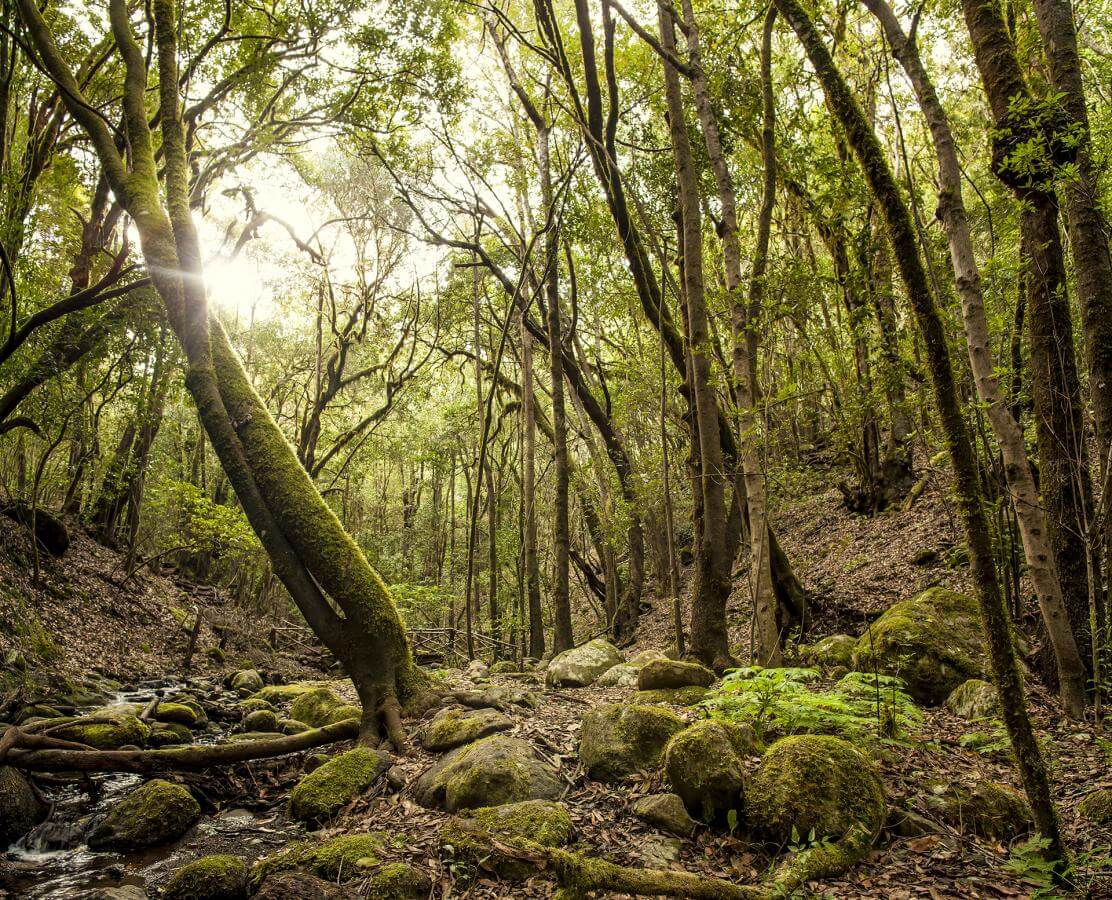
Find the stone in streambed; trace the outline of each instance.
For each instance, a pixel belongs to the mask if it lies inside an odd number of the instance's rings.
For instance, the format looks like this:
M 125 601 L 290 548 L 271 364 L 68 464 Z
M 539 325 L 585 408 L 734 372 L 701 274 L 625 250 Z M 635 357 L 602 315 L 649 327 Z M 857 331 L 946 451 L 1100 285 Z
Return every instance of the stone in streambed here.
M 5 848 L 28 832 L 46 817 L 47 809 L 40 801 L 27 779 L 16 769 L 6 766 L 0 766 L 0 847 Z
M 244 861 L 232 855 L 217 854 L 202 857 L 182 867 L 175 872 L 163 890 L 162 900 L 245 900 L 248 896 L 248 870 Z
M 107 815 L 91 829 L 87 842 L 92 849 L 139 849 L 156 846 L 175 840 L 185 833 L 200 816 L 200 806 L 186 788 L 157 778 L 140 786 L 112 806 Z
M 561 847 L 570 843 L 574 830 L 568 810 L 562 803 L 543 800 L 530 800 L 522 802 L 470 810 L 449 820 L 440 831 L 440 845 L 442 853 L 456 863 L 463 862 L 472 867 L 493 866 L 495 873 L 507 879 L 527 878 L 536 872 L 535 867 L 507 856 L 491 854 L 491 840 L 497 840 L 512 844 L 516 841 L 524 841 L 546 847 Z
M 332 882 L 352 879 L 364 876 L 381 863 L 381 850 L 384 843 L 382 836 L 372 833 L 344 835 L 323 841 L 304 841 L 293 843 L 253 864 L 250 874 L 250 884 L 255 887 L 276 873 L 291 871 L 301 871 Z
M 290 718 L 314 727 L 320 727 L 353 718 L 359 719 L 363 713 L 360 707 L 346 703 L 328 688 L 320 688 L 303 693 L 295 699 L 290 708 Z

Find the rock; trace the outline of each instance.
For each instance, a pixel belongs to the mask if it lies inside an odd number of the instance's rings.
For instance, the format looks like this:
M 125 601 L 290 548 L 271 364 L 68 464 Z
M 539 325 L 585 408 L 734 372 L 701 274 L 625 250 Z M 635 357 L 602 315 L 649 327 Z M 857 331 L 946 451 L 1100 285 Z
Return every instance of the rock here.
M 548 667 L 546 675 L 546 683 L 553 687 L 582 687 L 591 685 L 605 672 L 624 661 L 622 654 L 613 644 L 600 638 L 563 652 L 553 658 Z
M 680 706 L 692 706 L 701 702 L 706 696 L 707 688 L 699 686 L 689 686 L 675 689 L 658 689 L 646 691 L 639 691 L 632 696 L 632 702 L 643 704 L 654 704 L 665 703 Z
M 290 795 L 289 805 L 291 818 L 317 826 L 327 821 L 371 786 L 392 764 L 389 754 L 363 747 L 357 747 L 330 760 L 302 778 Z
M 677 838 L 658 835 L 652 835 L 640 843 L 638 851 L 642 859 L 649 868 L 660 869 L 666 869 L 679 860 L 682 852 L 683 842 Z
M 1094 824 L 1104 827 L 1112 826 L 1112 790 L 1106 788 L 1092 791 L 1081 800 L 1078 806 L 1078 811 L 1081 817 Z
M 438 712 L 432 720 L 420 733 L 419 740 L 424 748 L 432 752 L 443 752 L 508 729 L 514 724 L 507 716 L 495 709 L 471 709 L 447 708 Z
M 821 639 L 812 645 L 800 649 L 800 658 L 808 664 L 824 668 L 840 668 L 851 669 L 853 664 L 853 653 L 858 640 L 850 635 L 840 634 L 834 634 Z
M 419 900 L 428 896 L 431 885 L 431 881 L 428 875 L 415 867 L 403 862 L 397 862 L 384 865 L 376 870 L 369 881 L 367 895 L 376 900 Z
M 42 507 L 34 506 L 21 500 L 0 505 L 0 512 L 29 529 L 33 529 L 36 540 L 40 547 L 56 558 L 63 556 L 70 546 L 70 536 L 67 528 L 62 519 Z
M 633 814 L 651 826 L 681 837 L 690 837 L 698 824 L 690 816 L 681 797 L 673 792 L 645 796 L 639 799 L 633 804 Z
M 65 740 L 78 742 L 101 750 L 113 750 L 129 745 L 141 746 L 145 744 L 150 734 L 151 728 L 136 716 L 119 708 L 107 707 L 77 719 L 64 727 L 52 732 L 52 736 Z
M 398 792 L 404 789 L 407 783 L 405 772 L 401 767 L 396 765 L 390 767 L 386 773 L 387 783 L 391 790 Z
M 262 710 L 276 712 L 274 705 L 270 702 L 261 698 L 256 695 L 243 700 L 236 705 L 236 709 L 244 716 L 258 710 Z
M 554 799 L 561 793 L 563 785 L 550 765 L 538 758 L 532 746 L 525 741 L 501 735 L 494 735 L 456 749 L 445 755 L 417 780 L 414 791 L 417 801 L 426 807 L 439 807 L 451 812 L 463 809 L 497 805 L 531 799 Z
M 638 680 L 638 688 L 643 691 L 662 689 L 673 689 L 694 686 L 707 688 L 712 684 L 715 678 L 713 671 L 698 663 L 664 659 L 657 659 L 647 663 L 641 668 Z
M 944 829 L 938 823 L 912 810 L 903 809 L 894 806 L 889 809 L 885 827 L 890 833 L 900 837 L 913 838 L 939 833 Z
M 277 714 L 271 710 L 263 709 L 257 709 L 248 713 L 242 720 L 242 726 L 245 731 L 266 732 L 275 732 L 281 730 L 279 727 Z
M 252 732 L 242 732 L 230 734 L 226 737 L 228 742 L 256 741 L 271 740 L 285 737 L 281 732 Z
M 638 705 L 603 704 L 592 708 L 583 718 L 580 734 L 579 754 L 580 762 L 591 778 L 604 782 L 620 780 L 638 771 L 654 769 L 658 766 L 663 748 L 670 738 L 685 727 L 684 721 L 676 714 L 661 707 Z
M 175 840 L 185 833 L 200 816 L 200 806 L 186 788 L 157 778 L 136 788 L 112 807 L 106 816 L 91 829 L 87 842 L 92 849 L 138 849 L 156 846 Z
M 779 740 L 769 748 L 749 782 L 746 796 L 749 826 L 758 834 L 780 844 L 791 841 L 794 833 L 805 838 L 813 833 L 816 838 L 842 839 L 853 826 L 863 826 L 875 835 L 886 821 L 886 805 L 882 785 L 871 758 L 844 739 L 823 735 L 799 735 Z
M 155 748 L 181 744 L 190 744 L 193 740 L 193 735 L 189 728 L 183 725 L 174 723 L 155 723 L 151 728 L 151 732 L 147 741 L 148 745 Z
M 480 660 L 472 660 L 469 664 L 465 673 L 467 677 L 473 680 L 482 680 L 488 678 L 490 673 L 489 667 L 485 663 Z
M 254 900 L 357 900 L 362 894 L 308 874 L 293 872 L 288 872 L 269 876 L 263 883 L 261 888 L 254 896 Z
M 327 688 L 318 688 L 300 694 L 293 702 L 290 708 L 290 718 L 315 728 L 352 718 L 361 718 L 362 712 L 360 707 L 348 704 Z
M 970 721 L 998 716 L 999 707 L 997 691 L 991 683 L 980 679 L 969 679 L 953 690 L 946 701 L 946 707 L 955 714 Z
M 88 900 L 148 900 L 148 894 L 142 887 L 132 884 L 126 884 L 117 886 L 97 888 L 92 893 L 82 895 Z
M 491 674 L 510 674 L 520 672 L 520 667 L 513 660 L 498 660 L 491 666 L 489 670 Z
M 293 719 L 279 718 L 276 724 L 279 731 L 286 735 L 290 735 L 299 734 L 304 732 L 310 730 L 310 726 Z
M 934 705 L 943 703 L 951 692 L 968 679 L 985 677 L 986 652 L 978 607 L 972 597 L 940 587 L 933 587 L 909 600 L 897 602 L 872 624 L 858 640 L 853 655 L 853 669 L 864 672 L 878 672 L 903 678 L 907 683 L 910 694 L 919 702 Z
M 628 688 L 637 686 L 641 666 L 633 663 L 629 662 L 616 665 L 606 671 L 594 682 L 597 687 L 623 687 Z
M 328 688 L 327 683 L 318 681 L 268 685 L 258 690 L 245 702 L 256 701 L 262 701 L 272 705 L 291 702 L 303 694 L 323 688 Z
M 481 864 L 488 867 L 493 866 L 497 875 L 511 879 L 528 877 L 536 872 L 535 867 L 502 855 L 491 857 L 489 844 L 493 838 L 510 844 L 517 840 L 522 840 L 548 847 L 562 847 L 569 843 L 573 834 L 573 825 L 567 809 L 562 803 L 540 800 L 530 800 L 522 802 L 474 809 L 451 819 L 442 828 L 440 834 L 440 849 L 454 860 L 476 868 Z
M 248 870 L 244 861 L 235 856 L 218 854 L 202 857 L 176 870 L 163 890 L 162 900 L 245 900 L 248 896 Z
M 665 660 L 670 658 L 667 654 L 659 650 L 653 649 L 644 649 L 636 653 L 627 660 L 628 663 L 642 666 L 649 662 L 656 660 Z
M 196 725 L 201 717 L 198 713 L 198 709 L 184 703 L 169 701 L 163 701 L 159 705 L 153 717 L 157 722 L 177 724 L 189 727 Z
M 277 873 L 294 870 L 304 872 L 332 882 L 363 877 L 372 869 L 379 865 L 383 838 L 378 834 L 364 833 L 344 835 L 323 841 L 303 841 L 294 843 L 256 862 L 250 871 L 250 884 L 255 886 Z
M 234 675 L 231 681 L 231 688 L 244 696 L 256 693 L 264 688 L 264 683 L 258 671 L 254 669 L 246 669 L 238 672 Z
M 710 720 L 701 720 L 675 735 L 665 747 L 663 759 L 666 778 L 692 815 L 708 823 L 725 823 L 731 809 L 739 815 L 744 808 L 744 771 L 741 757 L 725 724 Z
M 31 830 L 45 818 L 48 811 L 46 807 L 38 798 L 30 783 L 18 770 L 7 766 L 0 766 L 0 848 L 5 848 Z
M 1017 792 L 1009 787 L 987 780 L 979 780 L 972 785 L 956 784 L 938 786 L 926 799 L 926 805 L 937 813 L 943 821 L 959 830 L 992 840 L 1008 841 L 1027 833 L 1032 829 L 1032 817 L 1025 799 Z

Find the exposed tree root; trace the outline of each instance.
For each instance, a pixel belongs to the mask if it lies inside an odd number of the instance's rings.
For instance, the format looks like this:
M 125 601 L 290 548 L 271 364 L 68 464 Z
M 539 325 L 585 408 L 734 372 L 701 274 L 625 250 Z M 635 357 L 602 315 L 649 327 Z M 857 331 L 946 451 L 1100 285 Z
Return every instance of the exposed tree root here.
M 151 750 L 102 750 L 80 749 L 81 745 L 62 748 L 56 746 L 57 742 L 42 735 L 21 734 L 8 754 L 6 763 L 16 768 L 47 771 L 110 771 L 149 774 L 180 770 L 189 771 L 265 758 L 276 757 L 332 743 L 357 738 L 360 722 L 354 718 L 298 734 L 265 740 L 239 742 L 217 745 L 199 745 Z

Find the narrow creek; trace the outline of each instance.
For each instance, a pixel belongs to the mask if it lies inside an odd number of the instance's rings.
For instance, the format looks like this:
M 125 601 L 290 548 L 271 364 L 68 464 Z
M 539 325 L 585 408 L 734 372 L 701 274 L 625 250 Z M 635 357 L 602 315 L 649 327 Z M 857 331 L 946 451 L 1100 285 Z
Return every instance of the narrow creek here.
M 133 774 L 97 774 L 41 787 L 51 809 L 47 819 L 0 855 L 0 898 L 95 898 L 99 900 L 142 900 L 178 866 L 200 854 L 232 849 L 241 856 L 262 856 L 303 832 L 298 825 L 287 820 L 278 797 L 244 806 L 225 805 L 220 797 L 198 796 L 203 812 L 200 821 L 176 842 L 152 849 L 125 852 L 96 851 L 87 846 L 85 835 L 115 802 L 146 779 Z M 184 693 L 197 700 L 209 715 L 209 725 L 193 733 L 194 743 L 218 743 L 226 738 L 236 722 L 214 714 L 235 704 L 239 696 L 215 683 L 163 681 L 142 682 L 109 695 L 104 703 L 76 709 L 80 715 L 108 706 L 148 704 L 156 695 L 168 701 Z

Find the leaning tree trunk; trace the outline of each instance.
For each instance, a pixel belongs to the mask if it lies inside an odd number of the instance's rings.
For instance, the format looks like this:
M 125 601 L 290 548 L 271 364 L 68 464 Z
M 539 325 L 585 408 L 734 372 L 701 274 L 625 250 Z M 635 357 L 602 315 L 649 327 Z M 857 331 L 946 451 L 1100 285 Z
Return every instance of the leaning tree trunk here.
M 535 470 L 536 420 L 533 373 L 532 338 L 525 326 L 522 312 L 521 336 L 522 350 L 522 411 L 523 421 L 522 454 L 523 458 L 522 495 L 524 526 L 523 544 L 525 584 L 526 588 L 528 617 L 528 656 L 539 660 L 545 653 L 545 641 L 541 600 L 535 500 L 536 475 Z
M 862 0 L 883 26 L 894 54 L 907 72 L 929 125 L 939 163 L 939 214 L 947 233 L 957 290 L 961 300 L 969 357 L 979 400 L 983 403 L 1003 456 L 1004 472 L 1016 514 L 1030 576 L 1055 655 L 1063 707 L 1072 718 L 1081 716 L 1084 708 L 1085 670 L 1069 621 L 1058 578 L 1053 547 L 1049 542 L 1044 513 L 1027 455 L 1022 430 L 1009 409 L 998 380 L 991 351 L 981 280 L 962 196 L 961 171 L 956 144 L 945 111 L 919 55 L 915 42 L 907 37 L 886 0 Z
M 970 550 L 975 593 L 981 610 L 993 673 L 1015 758 L 1039 830 L 1049 842 L 1048 851 L 1053 858 L 1062 858 L 1064 851 L 1057 814 L 1051 795 L 1048 773 L 1028 714 L 1022 678 L 1016 656 L 1008 612 L 998 583 L 988 522 L 983 508 L 977 463 L 957 393 L 943 323 L 934 302 L 911 217 L 880 144 L 820 36 L 798 0 L 775 0 L 776 7 L 796 32 L 823 87 L 831 111 L 840 122 L 884 216 L 897 265 L 920 330 L 935 397 L 954 472 L 955 490 Z

